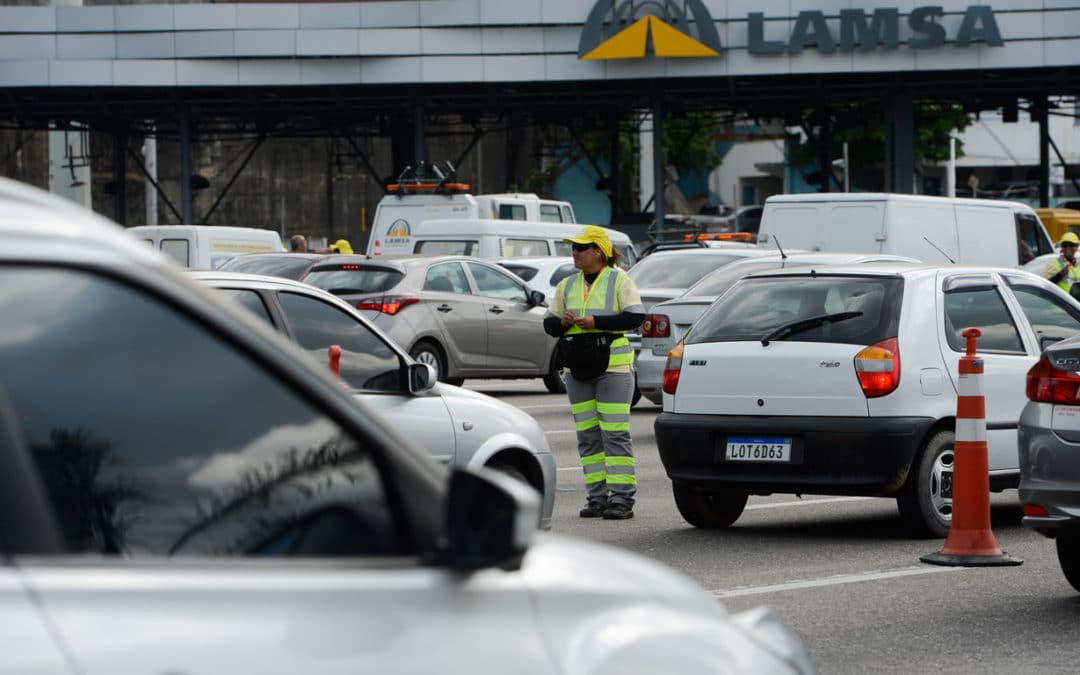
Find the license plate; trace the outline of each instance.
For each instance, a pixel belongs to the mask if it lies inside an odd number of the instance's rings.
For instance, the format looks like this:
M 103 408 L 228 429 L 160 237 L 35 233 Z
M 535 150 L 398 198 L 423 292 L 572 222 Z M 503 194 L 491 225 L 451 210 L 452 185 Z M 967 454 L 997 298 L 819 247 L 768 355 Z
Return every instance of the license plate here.
M 726 446 L 725 459 L 732 461 L 772 462 L 791 462 L 791 437 L 728 437 Z

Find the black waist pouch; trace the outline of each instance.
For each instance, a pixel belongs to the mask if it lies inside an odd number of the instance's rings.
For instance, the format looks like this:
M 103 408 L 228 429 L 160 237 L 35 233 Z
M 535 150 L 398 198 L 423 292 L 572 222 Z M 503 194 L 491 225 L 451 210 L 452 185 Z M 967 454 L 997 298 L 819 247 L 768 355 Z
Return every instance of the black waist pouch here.
M 559 345 L 559 353 L 561 365 L 569 369 L 572 376 L 579 380 L 585 380 L 597 378 L 607 370 L 610 357 L 611 343 L 619 336 L 611 333 L 578 333 L 560 338 Z

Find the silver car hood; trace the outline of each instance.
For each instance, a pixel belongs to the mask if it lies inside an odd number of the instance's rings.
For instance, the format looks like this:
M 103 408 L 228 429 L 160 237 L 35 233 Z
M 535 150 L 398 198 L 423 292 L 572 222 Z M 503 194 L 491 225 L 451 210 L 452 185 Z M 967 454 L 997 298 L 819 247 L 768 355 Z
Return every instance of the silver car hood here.
M 441 396 L 453 419 L 458 442 L 457 451 L 458 461 L 462 464 L 483 465 L 487 457 L 476 457 L 477 453 L 491 445 L 494 437 L 504 434 L 521 438 L 519 446 L 540 453 L 551 453 L 550 446 L 539 423 L 530 415 L 514 406 L 486 394 L 439 382 L 433 391 Z M 464 424 L 470 426 L 469 433 L 463 433 Z M 483 444 L 469 439 L 484 439 Z M 469 461 L 461 461 L 470 456 Z

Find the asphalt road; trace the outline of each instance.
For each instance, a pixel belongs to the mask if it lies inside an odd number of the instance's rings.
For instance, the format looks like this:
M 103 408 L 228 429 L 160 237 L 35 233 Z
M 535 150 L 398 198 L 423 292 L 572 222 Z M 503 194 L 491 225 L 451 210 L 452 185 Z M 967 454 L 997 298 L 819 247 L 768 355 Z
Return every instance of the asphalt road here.
M 1017 567 L 971 568 L 938 567 L 920 563 L 919 556 L 939 550 L 944 540 L 912 538 L 902 527 L 893 499 L 779 495 L 752 498 L 736 525 L 724 531 L 703 531 L 685 524 L 674 505 L 668 480 L 658 458 L 652 424 L 660 408 L 644 400 L 633 409 L 632 419 L 639 488 L 634 520 L 610 521 L 577 518 L 585 496 L 566 396 L 548 394 L 539 380 L 471 381 L 465 386 L 493 395 L 530 413 L 544 428 L 560 469 L 552 531 L 605 542 L 654 558 L 692 577 L 734 613 L 765 604 L 802 639 L 820 673 L 1080 673 L 1080 596 L 1061 575 L 1052 541 L 1023 528 L 1015 489 L 992 495 L 992 529 L 1002 549 L 1025 562 Z

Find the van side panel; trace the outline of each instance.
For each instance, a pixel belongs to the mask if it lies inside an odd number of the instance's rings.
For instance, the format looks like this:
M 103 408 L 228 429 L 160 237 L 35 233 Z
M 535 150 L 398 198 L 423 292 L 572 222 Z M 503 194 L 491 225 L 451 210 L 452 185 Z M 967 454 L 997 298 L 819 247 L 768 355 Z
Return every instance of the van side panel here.
M 778 243 L 781 248 L 787 250 L 799 249 L 810 250 L 820 250 L 822 222 L 819 211 L 822 205 L 814 203 L 786 204 L 766 205 L 762 221 L 764 230 L 768 235 L 768 248 L 776 248 Z
M 822 239 L 817 250 L 881 253 L 882 225 L 884 209 L 884 202 L 857 202 L 824 204 L 824 219 L 822 223 Z
M 957 235 L 964 244 L 960 251 L 959 263 L 1015 267 L 1021 264 L 1018 251 L 1015 218 L 1010 208 L 999 206 L 956 205 Z
M 959 244 L 956 232 L 956 224 L 953 203 L 945 201 L 927 200 L 923 201 L 904 201 L 894 200 L 889 202 L 887 218 L 889 223 L 886 242 L 882 252 L 891 254 L 906 255 L 930 264 L 949 263 L 949 258 L 959 262 Z

